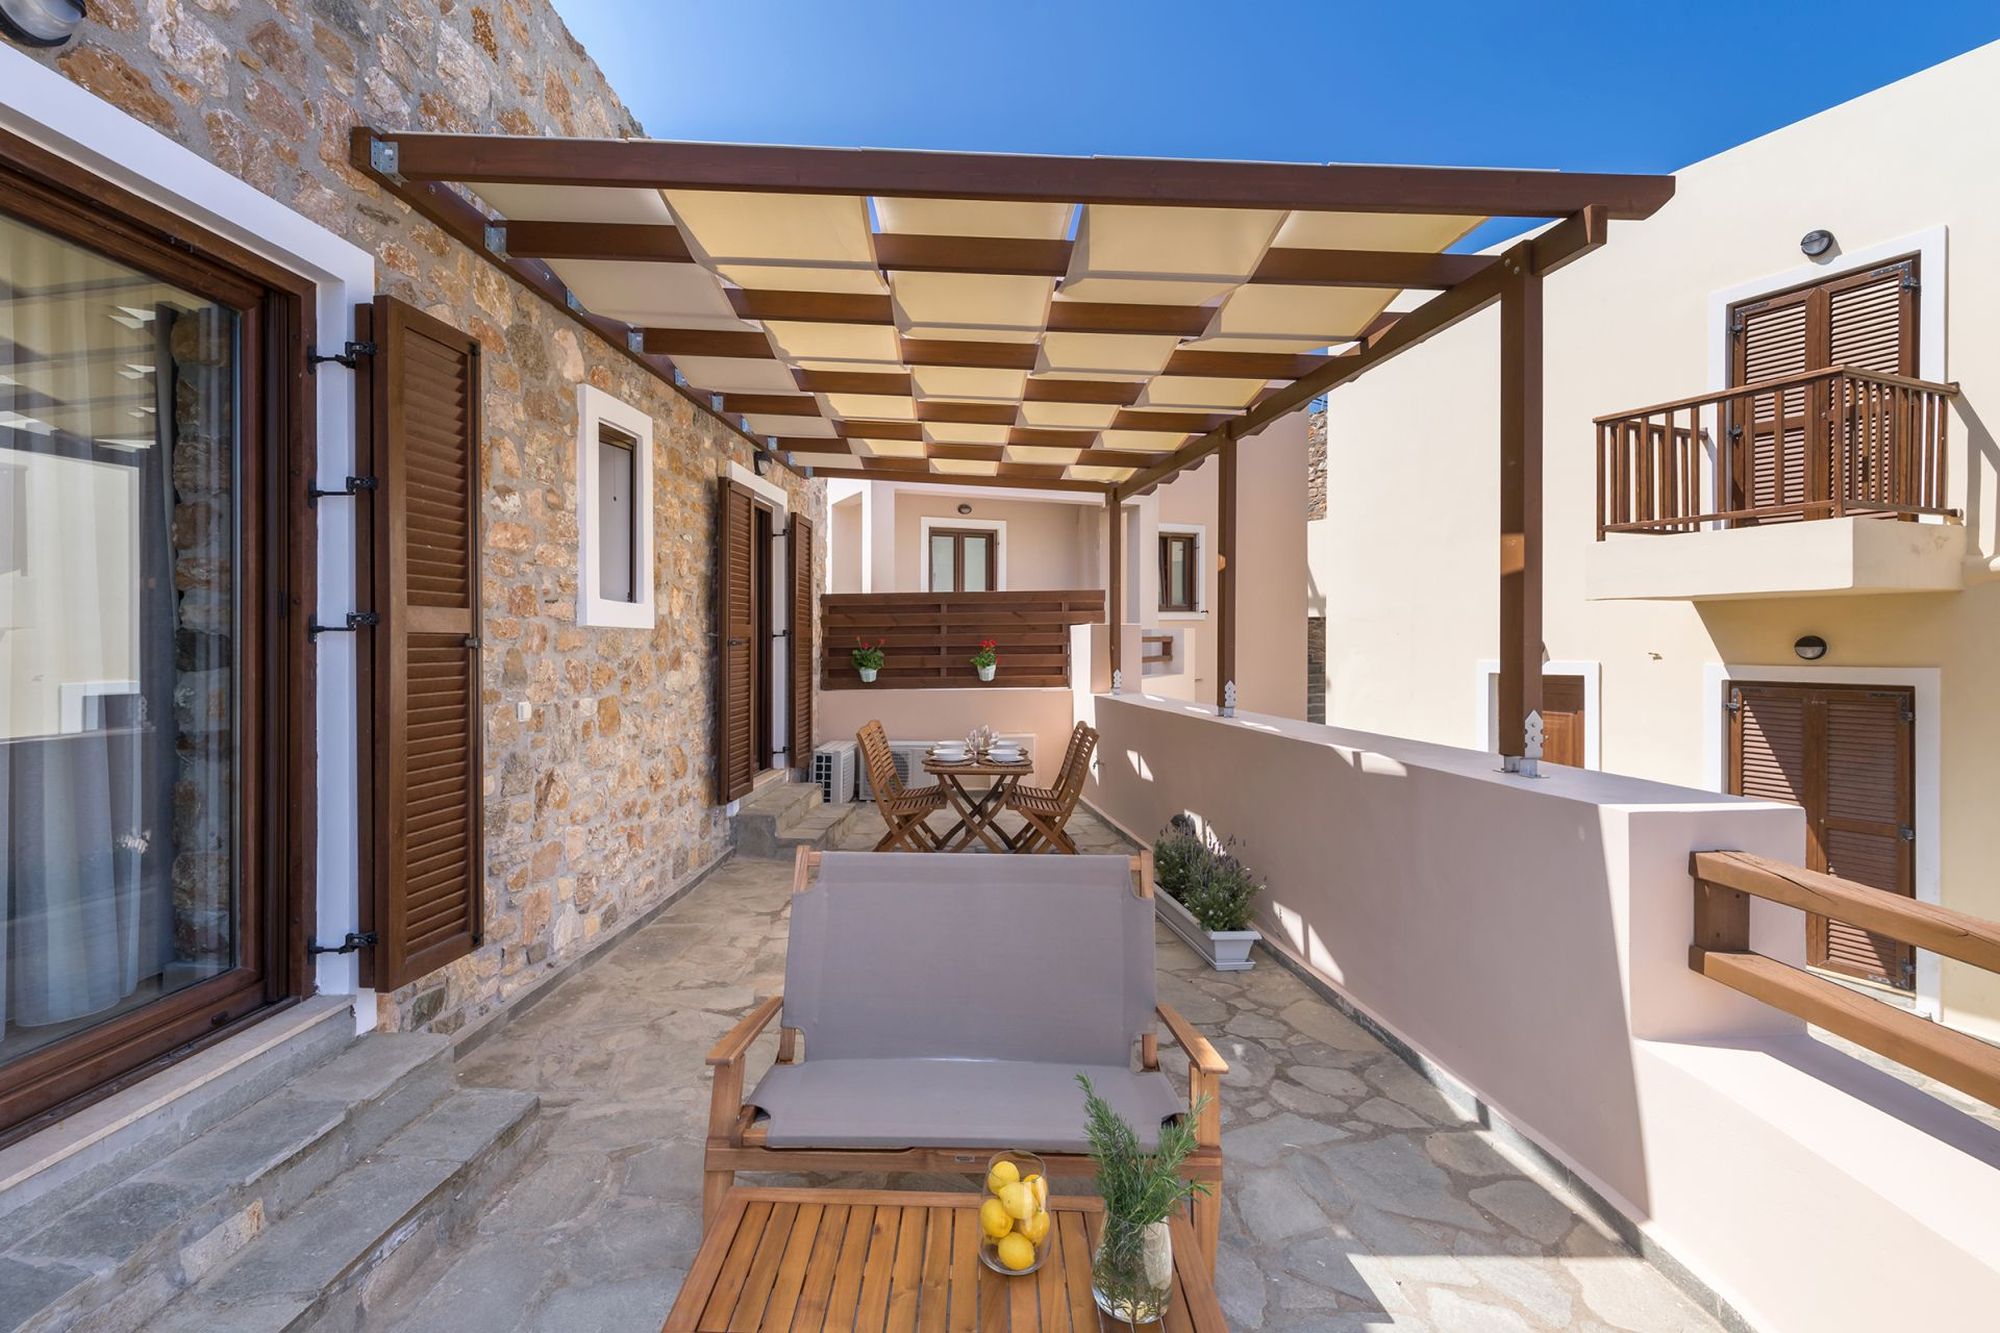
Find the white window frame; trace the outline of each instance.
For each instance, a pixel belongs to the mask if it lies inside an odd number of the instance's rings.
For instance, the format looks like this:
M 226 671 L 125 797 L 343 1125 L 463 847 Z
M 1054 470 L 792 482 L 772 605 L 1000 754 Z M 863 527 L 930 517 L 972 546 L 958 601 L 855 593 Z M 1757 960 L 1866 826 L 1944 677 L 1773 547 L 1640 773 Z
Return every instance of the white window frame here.
M 1168 522 L 1161 521 L 1156 525 L 1152 554 L 1157 580 L 1158 537 L 1162 535 L 1192 535 L 1195 539 L 1195 605 L 1193 611 L 1169 611 L 1161 609 L 1158 604 L 1162 590 L 1155 587 L 1152 607 L 1148 609 L 1159 622 L 1184 622 L 1205 620 L 1208 610 L 1207 596 L 1209 548 L 1206 525 Z
M 652 629 L 657 621 L 654 581 L 653 460 L 653 422 L 649 415 L 591 384 L 578 385 L 578 418 L 576 460 L 579 551 L 577 619 L 579 626 Z M 634 439 L 633 555 L 635 568 L 633 601 L 608 600 L 600 593 L 599 562 L 603 520 L 599 511 L 598 470 L 600 431 L 605 424 Z
M 949 531 L 987 531 L 993 533 L 995 545 L 995 586 L 992 591 L 1008 591 L 1006 521 L 955 515 L 943 516 L 921 516 L 920 521 L 920 549 L 918 553 L 919 592 L 932 592 L 930 562 L 931 533 L 935 527 Z

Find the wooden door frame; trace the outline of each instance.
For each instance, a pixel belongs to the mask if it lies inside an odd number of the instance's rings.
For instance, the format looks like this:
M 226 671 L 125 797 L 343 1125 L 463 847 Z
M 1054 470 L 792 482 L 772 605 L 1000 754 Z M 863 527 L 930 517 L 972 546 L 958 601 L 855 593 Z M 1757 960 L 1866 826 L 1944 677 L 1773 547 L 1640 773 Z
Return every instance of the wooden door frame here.
M 930 544 L 933 533 L 958 534 L 971 533 L 990 536 L 988 591 L 1007 591 L 1007 520 L 955 515 L 920 515 L 919 520 L 919 542 L 916 592 L 948 591 L 933 588 L 931 581 Z
M 12 1141 L 216 1041 L 312 990 L 305 939 L 316 908 L 315 670 L 306 622 L 316 602 L 317 527 L 305 494 L 314 475 L 315 417 L 305 358 L 315 336 L 316 288 L 310 281 L 36 145 L 0 130 L 0 193 L 8 216 L 239 311 L 239 421 L 257 424 L 240 439 L 233 516 L 244 534 L 235 570 L 240 621 L 236 787 L 236 931 L 255 940 L 255 950 L 231 971 L 89 1027 L 8 1066 L 0 1101 L 0 1142 Z
M 1914 700 L 1912 771 L 1914 780 L 1914 884 L 1916 901 L 1941 905 L 1942 867 L 1942 671 L 1934 667 L 1868 667 L 1828 666 L 1798 662 L 1783 664 L 1748 662 L 1705 662 L 1701 698 L 1703 787 L 1726 794 L 1729 780 L 1727 690 L 1728 684 L 1835 684 L 1911 689 Z M 1940 965 L 1935 953 L 1917 952 L 1916 989 L 1911 998 L 1918 1013 L 1941 1020 Z

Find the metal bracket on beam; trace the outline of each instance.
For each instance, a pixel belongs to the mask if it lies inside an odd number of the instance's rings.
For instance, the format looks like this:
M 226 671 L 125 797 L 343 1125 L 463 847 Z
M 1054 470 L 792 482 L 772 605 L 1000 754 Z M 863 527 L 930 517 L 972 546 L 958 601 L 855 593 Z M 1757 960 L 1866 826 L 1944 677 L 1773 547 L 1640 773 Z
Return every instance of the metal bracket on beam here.
M 505 224 L 489 223 L 484 226 L 484 243 L 489 252 L 500 257 L 509 257 L 507 246 L 507 230 Z
M 724 396 L 719 393 L 712 393 L 709 397 L 710 406 L 712 411 L 718 414 L 722 413 L 724 409 Z
M 676 366 L 673 371 L 673 381 L 676 387 L 686 389 L 690 387 L 686 375 Z
M 645 338 L 643 329 L 634 327 L 627 330 L 627 348 L 633 355 L 645 355 Z M 678 371 L 676 371 L 676 381 L 678 384 Z
M 375 172 L 399 184 L 403 183 L 400 168 L 399 146 L 393 141 L 371 138 L 369 146 L 370 166 Z
M 564 301 L 569 310 L 579 315 L 589 313 L 576 296 L 574 292 L 565 287 L 564 292 Z

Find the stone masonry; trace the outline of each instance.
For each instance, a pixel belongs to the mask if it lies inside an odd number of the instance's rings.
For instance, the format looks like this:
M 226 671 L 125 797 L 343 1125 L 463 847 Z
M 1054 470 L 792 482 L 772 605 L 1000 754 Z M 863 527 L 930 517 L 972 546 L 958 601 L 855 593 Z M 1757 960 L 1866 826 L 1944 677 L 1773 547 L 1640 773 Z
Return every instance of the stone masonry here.
M 727 851 L 727 825 L 713 802 L 711 576 L 716 480 L 731 459 L 748 464 L 747 444 L 411 212 L 346 165 L 352 125 L 573 136 L 637 136 L 641 129 L 545 0 L 94 0 L 78 38 L 61 50 L 34 54 L 78 84 L 376 256 L 379 288 L 475 335 L 483 346 L 485 447 L 486 934 L 481 950 L 382 1000 L 382 1025 L 451 1032 L 486 1014 L 658 902 Z M 575 386 L 588 381 L 654 416 L 657 628 L 651 632 L 576 626 Z M 824 488 L 778 472 L 797 507 L 818 518 Z M 521 699 L 535 706 L 531 721 L 515 720 Z

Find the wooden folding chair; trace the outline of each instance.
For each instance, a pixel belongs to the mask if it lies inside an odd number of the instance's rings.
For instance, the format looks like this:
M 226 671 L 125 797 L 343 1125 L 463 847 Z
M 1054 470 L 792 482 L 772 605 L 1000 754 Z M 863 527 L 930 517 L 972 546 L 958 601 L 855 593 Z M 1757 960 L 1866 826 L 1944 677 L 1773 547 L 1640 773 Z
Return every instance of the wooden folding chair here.
M 1057 851 L 1074 855 L 1078 849 L 1065 829 L 1079 802 L 1099 733 L 1085 722 L 1076 723 L 1054 788 L 1042 788 L 1017 785 L 1005 800 L 1005 808 L 1021 814 L 1026 825 L 1014 840 L 1013 849 L 1018 852 Z
M 941 788 L 935 785 L 921 788 L 907 788 L 897 774 L 885 730 L 879 721 L 869 721 L 856 735 L 867 771 L 874 800 L 888 828 L 873 850 L 884 852 L 897 850 L 939 851 L 938 839 L 925 822 L 930 814 L 945 808 L 946 800 Z

